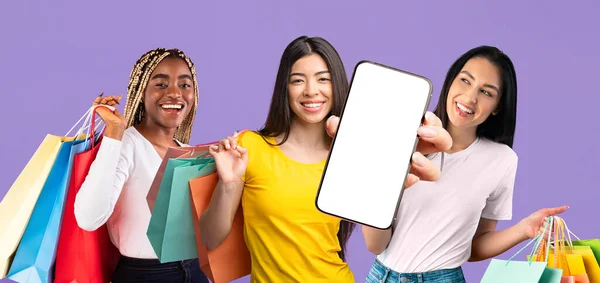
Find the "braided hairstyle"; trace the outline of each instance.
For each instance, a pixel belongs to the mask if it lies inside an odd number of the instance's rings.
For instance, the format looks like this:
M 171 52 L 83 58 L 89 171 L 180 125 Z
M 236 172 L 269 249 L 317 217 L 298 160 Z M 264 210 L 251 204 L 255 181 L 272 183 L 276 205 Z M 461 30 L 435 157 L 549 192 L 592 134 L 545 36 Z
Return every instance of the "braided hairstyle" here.
M 194 87 L 194 103 L 188 115 L 177 129 L 174 136 L 175 139 L 185 144 L 189 143 L 192 128 L 198 104 L 198 86 L 195 67 L 193 63 L 189 57 L 185 55 L 183 51 L 176 49 L 157 48 L 146 53 L 139 58 L 135 64 L 130 75 L 130 79 L 127 91 L 127 102 L 125 108 L 125 118 L 128 128 L 138 124 L 145 118 L 145 107 L 142 99 L 147 85 L 151 75 L 160 62 L 167 57 L 178 58 L 183 59 L 188 66 L 192 75 Z

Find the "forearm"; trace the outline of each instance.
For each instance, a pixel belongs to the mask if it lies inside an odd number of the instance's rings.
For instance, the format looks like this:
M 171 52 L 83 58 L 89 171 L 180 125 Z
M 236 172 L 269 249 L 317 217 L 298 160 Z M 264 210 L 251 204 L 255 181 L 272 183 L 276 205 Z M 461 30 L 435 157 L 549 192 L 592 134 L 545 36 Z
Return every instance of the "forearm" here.
M 231 227 L 240 202 L 244 184 L 241 181 L 232 183 L 225 184 L 219 181 L 211 199 L 209 206 L 202 215 L 200 219 L 201 239 L 205 246 L 210 250 L 218 247 L 231 231 Z
M 382 230 L 373 228 L 366 226 L 362 226 L 362 231 L 366 246 L 369 251 L 374 254 L 377 255 L 381 254 L 387 247 L 391 239 L 392 235 L 392 229 Z
M 479 236 L 473 240 L 470 261 L 472 262 L 485 260 L 499 255 L 505 252 L 520 243 L 528 239 L 528 237 L 523 233 L 523 229 L 518 226 L 521 224 L 517 224 L 509 228 L 499 231 L 487 232 Z

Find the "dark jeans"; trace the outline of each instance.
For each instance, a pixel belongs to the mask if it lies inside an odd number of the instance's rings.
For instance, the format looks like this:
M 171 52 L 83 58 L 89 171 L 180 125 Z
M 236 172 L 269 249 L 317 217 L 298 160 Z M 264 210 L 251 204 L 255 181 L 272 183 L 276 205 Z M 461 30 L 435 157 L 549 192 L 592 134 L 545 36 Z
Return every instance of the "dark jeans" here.
M 205 274 L 201 270 L 197 259 L 166 263 L 161 264 L 158 260 L 148 259 L 140 259 L 121 256 L 119 263 L 112 277 L 112 283 L 152 282 L 179 283 L 210 283 Z

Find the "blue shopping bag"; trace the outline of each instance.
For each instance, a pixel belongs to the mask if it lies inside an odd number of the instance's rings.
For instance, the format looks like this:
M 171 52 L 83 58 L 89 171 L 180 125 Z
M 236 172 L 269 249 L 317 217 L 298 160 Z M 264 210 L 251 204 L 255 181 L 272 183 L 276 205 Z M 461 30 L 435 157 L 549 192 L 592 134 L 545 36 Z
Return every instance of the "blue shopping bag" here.
M 75 154 L 85 151 L 86 145 L 83 140 L 62 142 L 58 155 L 37 201 L 20 243 L 17 250 L 7 278 L 22 283 L 53 282 L 52 272 L 55 260 L 59 234 L 64 210 L 67 190 L 70 177 L 72 162 Z

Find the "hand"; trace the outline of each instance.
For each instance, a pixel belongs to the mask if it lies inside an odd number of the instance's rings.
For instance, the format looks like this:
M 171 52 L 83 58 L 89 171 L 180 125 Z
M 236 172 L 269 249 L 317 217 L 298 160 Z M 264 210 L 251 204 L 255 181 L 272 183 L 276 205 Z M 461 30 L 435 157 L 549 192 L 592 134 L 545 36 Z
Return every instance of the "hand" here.
M 126 128 L 126 122 L 124 118 L 116 108 L 114 112 L 102 107 L 98 107 L 96 111 L 100 117 L 106 125 L 105 136 L 115 139 L 119 140 L 121 139 Z M 120 94 L 118 97 L 112 96 L 103 97 L 103 94 L 101 94 L 93 101 L 93 106 L 99 105 L 103 105 L 114 106 L 118 105 L 120 101 L 122 96 Z
M 441 173 L 439 168 L 423 155 L 443 151 L 449 150 L 452 145 L 452 140 L 449 134 L 443 127 L 440 119 L 430 112 L 425 113 L 425 121 L 421 127 L 417 131 L 419 138 L 416 151 L 412 157 L 411 164 L 411 168 L 405 183 L 405 188 L 409 188 L 420 180 L 431 181 L 435 181 L 439 179 Z M 333 116 L 326 121 L 326 131 L 332 138 L 336 134 L 339 123 L 339 117 Z
M 247 149 L 238 146 L 236 138 L 238 134 L 237 133 L 232 136 L 222 140 L 216 145 L 211 145 L 209 148 L 210 155 L 215 159 L 218 175 L 222 183 L 226 183 L 241 182 L 241 179 L 245 173 L 248 161 Z
M 568 209 L 568 206 L 560 206 L 562 207 L 548 208 L 541 209 L 533 213 L 527 217 L 521 220 L 517 225 L 519 225 L 519 229 L 525 238 L 534 238 L 542 233 L 544 229 L 544 226 L 547 220 L 547 217 L 562 213 Z M 545 237 L 546 237 L 550 231 L 550 225 L 547 225 Z

